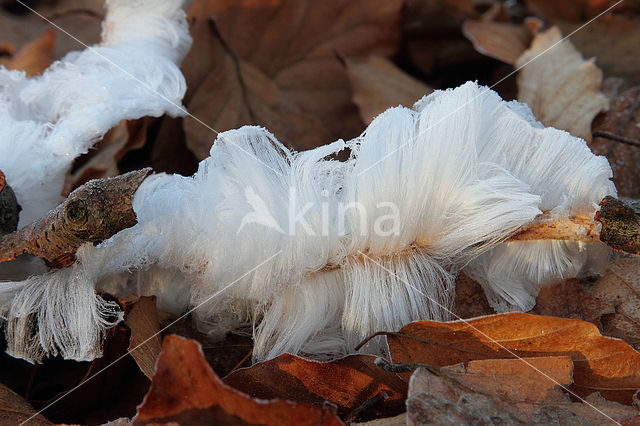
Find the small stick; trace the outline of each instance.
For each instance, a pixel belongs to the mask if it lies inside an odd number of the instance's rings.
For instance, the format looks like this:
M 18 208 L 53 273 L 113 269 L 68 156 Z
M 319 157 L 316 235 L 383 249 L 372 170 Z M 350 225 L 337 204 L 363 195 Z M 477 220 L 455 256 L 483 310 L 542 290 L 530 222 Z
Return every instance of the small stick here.
M 110 237 L 116 233 L 137 223 L 136 215 L 132 207 L 131 200 L 136 190 L 151 171 L 150 167 L 115 177 L 90 181 L 73 191 L 65 201 L 38 221 L 0 239 L 0 263 L 12 260 L 23 254 L 30 254 L 43 258 L 53 267 L 67 266 L 75 261 L 75 254 L 79 246 L 86 242 L 90 242 L 96 244 Z

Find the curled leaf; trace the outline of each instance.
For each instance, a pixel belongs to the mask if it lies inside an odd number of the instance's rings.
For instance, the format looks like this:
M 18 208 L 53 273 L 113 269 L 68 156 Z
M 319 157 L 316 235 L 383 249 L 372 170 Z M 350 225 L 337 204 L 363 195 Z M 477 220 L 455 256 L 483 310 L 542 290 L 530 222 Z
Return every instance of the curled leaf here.
M 302 425 L 341 425 L 342 423 L 328 407 L 320 408 L 309 404 L 278 400 L 256 400 L 224 384 L 213 371 L 205 359 L 200 345 L 195 341 L 172 335 L 165 338 L 150 389 L 139 408 L 133 424 L 146 424 L 176 422 L 180 424 L 189 424 L 195 421 L 222 424 Z

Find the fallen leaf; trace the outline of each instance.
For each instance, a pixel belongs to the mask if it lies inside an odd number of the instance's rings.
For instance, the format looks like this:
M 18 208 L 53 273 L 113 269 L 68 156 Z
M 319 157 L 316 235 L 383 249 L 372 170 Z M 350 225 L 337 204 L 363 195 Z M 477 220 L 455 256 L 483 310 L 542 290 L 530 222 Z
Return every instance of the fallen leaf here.
M 365 61 L 345 60 L 349 79 L 351 86 L 353 102 L 358 106 L 361 118 L 368 125 L 375 117 L 390 107 L 401 105 L 410 108 L 418 100 L 434 90 L 430 87 L 409 75 L 397 67 L 388 59 L 378 56 L 371 56 Z
M 20 424 L 28 421 L 29 425 L 52 425 L 43 415 L 39 414 L 20 396 L 2 384 L 0 384 L 0 424 Z
M 254 399 L 224 384 L 217 376 L 206 361 L 200 346 L 197 342 L 177 336 L 167 336 L 164 340 L 156 371 L 150 388 L 133 420 L 134 424 L 168 423 L 189 424 L 195 421 L 222 424 L 306 425 L 338 425 L 342 424 L 338 417 L 327 407 L 320 408 L 313 405 L 275 399 L 267 401 Z
M 531 33 L 525 26 L 507 23 L 476 20 L 469 20 L 464 22 L 462 29 L 463 33 L 473 44 L 475 49 L 482 54 L 504 62 L 509 64 L 514 65 L 518 59 L 529 46 L 532 38 Z
M 529 372 L 522 368 L 523 363 L 519 360 L 492 360 L 472 361 L 465 367 L 460 364 L 435 371 L 422 368 L 417 369 L 411 377 L 407 407 L 407 425 L 442 424 L 599 424 L 611 421 L 627 424 L 637 424 L 638 419 L 637 410 L 631 407 L 607 401 L 594 394 L 586 398 L 584 402 L 571 402 L 567 394 L 562 393 L 558 384 L 571 383 L 571 362 L 566 356 L 545 358 L 527 358 L 526 362 L 536 367 L 538 371 L 528 368 Z M 540 372 L 556 380 L 540 380 Z
M 613 170 L 613 180 L 620 196 L 638 199 L 640 198 L 640 145 L 635 146 L 613 140 L 609 137 L 598 137 L 598 134 L 607 134 L 637 141 L 640 144 L 640 87 L 635 87 L 624 92 L 612 100 L 610 108 L 607 112 L 596 117 L 593 123 L 594 139 L 589 145 L 595 154 L 607 156 Z
M 387 336 L 393 362 L 424 363 L 438 367 L 481 359 L 569 355 L 574 364 L 574 383 L 570 388 L 583 397 L 597 391 L 607 399 L 630 405 L 634 393 L 640 386 L 640 354 L 623 341 L 602 336 L 595 325 L 584 321 L 519 313 L 509 313 L 451 322 L 418 321 L 405 326 L 398 332 Z
M 546 357 L 515 359 L 495 359 L 470 361 L 467 365 L 459 364 L 443 367 L 441 371 L 455 378 L 458 382 L 475 390 L 490 394 L 496 394 L 499 398 L 509 400 L 514 404 L 518 412 L 524 412 L 532 407 L 517 406 L 520 404 L 525 405 L 529 402 L 550 400 L 560 395 L 557 391 L 557 385 L 570 385 L 573 380 L 573 363 L 568 356 L 552 356 Z
M 596 298 L 589 292 L 585 290 L 578 280 L 572 279 L 561 282 L 556 285 L 542 288 L 536 299 L 536 304 L 531 313 L 541 315 L 553 316 L 567 318 L 578 319 L 592 323 L 597 326 L 601 325 L 601 316 L 615 312 L 613 304 L 604 302 L 603 300 Z
M 6 65 L 6 68 L 14 70 L 24 70 L 27 76 L 33 76 L 42 73 L 53 61 L 53 51 L 55 44 L 56 34 L 54 29 L 47 29 L 44 33 L 27 44 L 16 53 Z
M 591 141 L 591 124 L 595 115 L 608 108 L 608 100 L 600 91 L 602 73 L 592 61 L 585 61 L 568 39 L 561 42 L 562 35 L 556 26 L 547 31 L 536 35 L 529 49 L 518 58 L 515 65 L 522 68 L 518 76 L 518 100 L 527 103 L 531 108 L 536 118 L 546 125 L 565 130 L 588 141 Z
M 41 16 L 27 10 L 13 1 L 14 5 L 19 9 L 19 13 L 7 12 L 6 3 L 0 11 L 0 41 L 15 46 L 24 46 L 39 37 L 48 30 L 54 31 L 56 41 L 52 51 L 52 59 L 59 59 L 70 51 L 83 49 L 84 47 L 81 43 L 92 45 L 100 41 L 101 22 L 104 9 L 102 0 L 56 0 L 58 1 L 32 2 L 26 4 L 35 9 Z M 53 28 L 45 19 L 55 22 L 58 28 Z
M 637 349 L 640 349 L 640 258 L 622 258 L 610 264 L 608 270 L 590 287 L 589 292 L 594 298 L 615 306 L 615 312 L 602 318 L 604 334 L 622 339 Z
M 459 29 L 462 24 L 466 19 L 479 17 L 475 9 L 473 0 L 406 0 L 406 11 L 404 15 L 405 25 L 412 27 L 420 27 L 425 29 L 442 30 Z
M 159 330 L 159 325 L 156 307 L 156 297 L 141 296 L 132 306 L 129 312 L 127 313 L 125 322 L 131 331 L 130 341 L 128 350 L 142 371 L 147 377 L 152 378 L 155 371 L 155 365 L 158 357 L 161 351 L 161 342 Z
M 280 398 L 315 404 L 321 406 L 325 400 L 337 405 L 339 415 L 344 419 L 360 418 L 358 411 L 365 406 L 367 418 L 392 415 L 404 411 L 404 401 L 406 397 L 406 383 L 395 374 L 382 370 L 374 364 L 375 357 L 367 355 L 352 355 L 329 362 L 318 362 L 287 354 L 283 354 L 271 360 L 256 364 L 248 368 L 237 370 L 223 379 L 225 383 L 255 398 L 265 399 Z
M 475 56 L 480 57 L 464 37 L 460 31 L 462 23 L 467 19 L 475 19 L 479 17 L 472 0 L 407 0 L 405 8 L 403 26 L 403 38 L 409 58 L 418 70 L 427 75 L 439 69 L 460 65 L 464 63 L 468 64 Z
M 65 196 L 74 189 L 90 180 L 117 176 L 120 172 L 117 163 L 129 152 L 143 147 L 146 141 L 147 127 L 146 120 L 141 119 L 137 120 L 124 120 L 109 130 L 90 152 L 78 158 L 75 163 L 74 170 L 66 176 L 63 192 Z
M 637 53 L 637 47 L 640 43 L 640 25 L 637 20 L 629 17 L 609 13 L 586 25 L 583 23 L 557 22 L 564 34 L 569 34 L 575 32 L 571 37 L 571 41 L 585 57 L 593 57 L 597 65 L 607 77 L 612 76 L 621 77 L 625 79 L 623 90 L 640 85 L 640 57 Z M 622 2 L 621 7 L 627 3 L 631 4 L 633 2 Z
M 269 129 L 282 142 L 298 150 L 310 148 L 338 139 L 357 136 L 364 127 L 352 102 L 347 73 L 337 57 L 364 57 L 374 53 L 388 56 L 396 50 L 401 0 L 332 0 L 323 2 L 286 0 L 255 0 L 242 2 L 198 2 L 192 7 L 191 14 L 194 18 L 195 43 L 183 66 L 188 83 L 194 88 L 187 95 L 186 104 L 191 113 L 219 132 L 248 124 L 260 124 Z M 207 157 L 214 136 L 209 128 L 190 117 L 183 121 L 188 145 L 199 159 Z

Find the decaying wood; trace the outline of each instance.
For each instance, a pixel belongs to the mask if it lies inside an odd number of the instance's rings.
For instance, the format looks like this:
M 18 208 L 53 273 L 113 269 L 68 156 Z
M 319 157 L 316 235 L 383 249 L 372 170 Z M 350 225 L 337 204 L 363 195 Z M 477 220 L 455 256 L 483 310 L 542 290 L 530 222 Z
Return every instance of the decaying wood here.
M 581 241 L 586 242 L 603 242 L 615 249 L 632 254 L 640 254 L 640 201 L 622 201 L 608 195 L 600 202 L 600 209 L 596 214 L 594 220 L 584 216 L 574 217 L 565 220 L 551 221 L 544 214 L 530 226 L 511 237 L 510 240 L 544 240 L 548 239 Z
M 115 177 L 90 181 L 72 192 L 65 201 L 38 221 L 0 239 L 0 262 L 10 261 L 23 254 L 31 254 L 45 259 L 51 266 L 58 267 L 69 265 L 74 262 L 76 249 L 85 242 L 98 243 L 110 237 L 116 233 L 137 223 L 136 215 L 132 207 L 131 200 L 138 187 L 151 171 L 150 167 Z
M 600 239 L 615 249 L 634 254 L 640 254 L 640 201 L 622 201 L 612 197 L 606 197 L 600 204 L 601 208 L 596 215 L 595 219 L 602 223 L 602 229 L 600 233 Z
M 571 240 L 587 242 L 596 242 L 600 241 L 600 232 L 601 224 L 595 222 L 588 217 L 582 216 L 575 216 L 567 219 L 559 220 L 551 220 L 548 214 L 543 214 L 528 226 L 511 237 L 510 240 L 545 240 L 549 239 L 564 240 Z
M 18 221 L 21 208 L 17 201 L 14 193 L 10 186 L 6 184 L 5 176 L 0 170 L 0 237 L 6 234 L 8 234 L 16 230 L 17 228 Z

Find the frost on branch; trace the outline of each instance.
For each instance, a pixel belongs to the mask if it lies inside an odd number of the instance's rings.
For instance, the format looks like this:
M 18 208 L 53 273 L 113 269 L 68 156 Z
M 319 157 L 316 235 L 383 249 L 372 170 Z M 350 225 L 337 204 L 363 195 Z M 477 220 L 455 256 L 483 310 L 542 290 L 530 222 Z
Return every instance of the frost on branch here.
M 135 269 L 141 270 L 137 290 L 157 293 L 160 303 L 176 312 L 198 305 L 194 313 L 199 328 L 215 336 L 251 323 L 255 325 L 255 359 L 266 359 L 282 353 L 339 354 L 351 351 L 361 339 L 378 330 L 394 330 L 415 319 L 448 319 L 456 273 L 463 268 L 481 281 L 493 305 L 500 309 L 529 309 L 541 285 L 586 272 L 594 253 L 606 260 L 610 250 L 601 244 L 570 241 L 504 241 L 536 219 L 565 220 L 575 216 L 594 217 L 601 199 L 615 192 L 607 159 L 593 155 L 583 141 L 557 129 L 542 127 L 523 104 L 502 101 L 496 93 L 470 82 L 454 90 L 438 91 L 418 102 L 413 109 L 395 107 L 378 116 L 360 137 L 348 142 L 340 141 L 305 152 L 292 153 L 263 128 L 246 127 L 221 134 L 193 177 L 161 174 L 145 179 L 132 200 L 138 223 L 97 246 L 83 245 L 77 252 L 78 261 L 68 268 L 21 282 L 2 283 L 2 295 L 10 322 L 37 311 L 41 334 L 32 334 L 27 327 L 9 329 L 9 350 L 31 360 L 59 350 L 66 358 L 95 353 L 94 341 L 83 340 L 81 352 L 46 336 L 58 334 L 36 289 L 60 289 L 62 295 L 70 278 L 78 288 L 102 287 L 123 295 L 129 290 L 107 281 L 112 275 Z M 331 156 L 348 147 L 352 155 L 346 163 L 333 160 Z M 55 310 L 63 315 L 76 315 L 71 304 Z M 396 207 L 398 222 L 389 227 L 388 216 Z M 112 323 L 92 314 L 99 328 Z M 380 351 L 373 341 L 365 350 Z
M 69 53 L 60 61 L 55 63 L 40 76 L 29 78 L 21 71 L 0 70 L 0 167 L 23 209 L 20 215 L 20 227 L 28 224 L 39 218 L 60 202 L 64 176 L 75 158 L 85 152 L 112 127 L 122 120 L 161 115 L 167 113 L 174 116 L 182 114 L 180 103 L 186 89 L 186 83 L 177 65 L 185 54 L 191 44 L 181 0 L 156 1 L 152 0 L 109 0 L 107 4 L 107 15 L 103 24 L 102 43 L 82 51 Z

